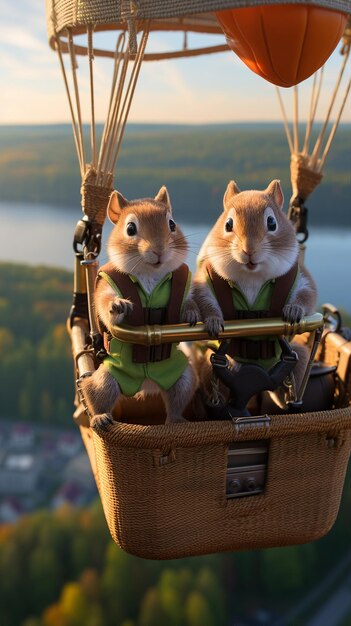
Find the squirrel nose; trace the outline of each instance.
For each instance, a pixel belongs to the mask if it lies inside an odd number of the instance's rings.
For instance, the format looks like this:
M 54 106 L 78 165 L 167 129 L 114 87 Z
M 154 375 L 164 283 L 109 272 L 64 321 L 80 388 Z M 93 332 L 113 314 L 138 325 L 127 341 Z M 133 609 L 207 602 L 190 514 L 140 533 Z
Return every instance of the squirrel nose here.
M 152 251 L 155 255 L 157 258 L 158 262 L 160 261 L 162 254 L 157 251 L 153 250 Z

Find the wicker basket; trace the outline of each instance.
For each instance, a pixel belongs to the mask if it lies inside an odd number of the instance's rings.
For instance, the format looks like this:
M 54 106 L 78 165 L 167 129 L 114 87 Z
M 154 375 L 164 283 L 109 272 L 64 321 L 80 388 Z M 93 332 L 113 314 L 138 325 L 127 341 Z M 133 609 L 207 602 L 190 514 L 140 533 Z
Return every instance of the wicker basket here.
M 80 426 L 97 482 L 105 514 L 112 537 L 127 552 L 150 559 L 167 559 L 225 551 L 262 548 L 307 542 L 319 538 L 329 531 L 337 517 L 351 446 L 351 407 L 346 407 L 321 412 L 271 416 L 269 425 L 263 421 L 235 425 L 230 422 L 194 422 L 172 425 L 157 424 L 145 425 L 116 422 L 106 431 L 93 431 L 85 426 Z M 226 490 L 228 447 L 236 442 L 268 442 L 266 481 L 262 494 L 228 499 Z M 340 344 L 347 343 L 334 334 L 329 342 L 328 355 L 340 354 Z

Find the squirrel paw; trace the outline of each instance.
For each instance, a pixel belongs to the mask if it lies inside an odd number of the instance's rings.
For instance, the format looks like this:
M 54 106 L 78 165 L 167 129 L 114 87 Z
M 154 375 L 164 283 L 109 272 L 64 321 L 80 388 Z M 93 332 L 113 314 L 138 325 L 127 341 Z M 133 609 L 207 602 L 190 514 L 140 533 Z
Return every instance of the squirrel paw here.
M 107 430 L 109 426 L 113 424 L 114 421 L 112 415 L 109 413 L 104 413 L 102 414 L 94 415 L 90 422 L 90 425 L 92 429 L 97 430 Z
M 217 316 L 213 315 L 215 316 L 209 316 L 205 318 L 205 327 L 207 331 L 211 337 L 218 337 L 218 333 L 224 329 L 224 321 L 222 317 Z
M 297 304 L 288 304 L 284 306 L 282 313 L 283 320 L 292 324 L 300 322 L 304 314 L 304 308 L 301 306 Z
M 116 325 L 121 323 L 126 315 L 132 312 L 133 308 L 133 303 L 126 299 L 116 298 L 111 302 L 109 311 L 110 321 L 111 325 Z
M 200 311 L 195 301 L 194 300 L 190 300 L 185 303 L 181 321 L 187 323 L 191 326 L 195 326 L 197 322 L 201 319 Z

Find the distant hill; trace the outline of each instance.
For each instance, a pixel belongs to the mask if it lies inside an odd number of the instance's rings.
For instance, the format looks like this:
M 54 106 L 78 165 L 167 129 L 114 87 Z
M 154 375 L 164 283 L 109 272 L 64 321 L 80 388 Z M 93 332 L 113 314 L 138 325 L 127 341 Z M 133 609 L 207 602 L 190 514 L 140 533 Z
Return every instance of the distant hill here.
M 168 187 L 179 220 L 191 217 L 192 222 L 215 219 L 222 207 L 222 197 L 228 181 L 233 177 L 241 188 L 264 188 L 273 177 L 281 179 L 286 197 L 286 205 L 291 194 L 289 167 L 289 152 L 282 124 L 225 124 L 196 126 L 131 124 L 127 129 L 118 164 L 115 185 L 129 198 L 153 196 L 164 183 Z M 2 201 L 24 201 L 76 207 L 80 202 L 80 182 L 77 159 L 70 125 L 51 125 L 47 126 L 0 126 L 0 185 Z M 327 162 L 326 172 L 322 183 L 308 202 L 311 222 L 323 225 L 346 225 L 351 228 L 351 203 L 351 124 L 340 126 Z

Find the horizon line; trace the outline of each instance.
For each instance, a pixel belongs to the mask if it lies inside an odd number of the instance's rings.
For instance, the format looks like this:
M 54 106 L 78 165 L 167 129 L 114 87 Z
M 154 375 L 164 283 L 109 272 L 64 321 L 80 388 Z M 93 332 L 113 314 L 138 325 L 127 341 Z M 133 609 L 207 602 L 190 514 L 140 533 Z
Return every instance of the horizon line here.
M 276 119 L 270 120 L 255 120 L 227 121 L 192 122 L 163 122 L 141 121 L 132 121 L 126 124 L 126 131 L 131 126 L 190 126 L 194 127 L 213 126 L 229 126 L 252 125 L 271 125 L 269 124 L 283 125 L 282 120 Z M 72 123 L 69 121 L 47 122 L 21 122 L 17 123 L 13 122 L 0 122 L 0 128 L 9 128 L 14 127 L 18 128 L 33 127 L 38 127 L 63 126 L 72 127 Z M 344 126 L 351 125 L 351 121 L 340 121 L 339 125 Z M 82 127 L 91 127 L 91 122 L 83 122 Z M 101 121 L 97 121 L 94 126 L 103 126 L 105 122 Z M 321 124 L 325 121 L 321 119 L 317 119 L 314 123 Z M 306 124 L 308 120 L 301 120 L 299 123 Z

